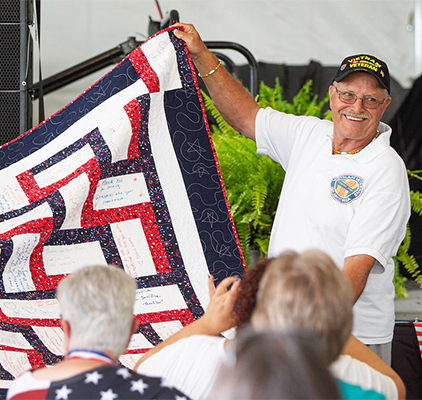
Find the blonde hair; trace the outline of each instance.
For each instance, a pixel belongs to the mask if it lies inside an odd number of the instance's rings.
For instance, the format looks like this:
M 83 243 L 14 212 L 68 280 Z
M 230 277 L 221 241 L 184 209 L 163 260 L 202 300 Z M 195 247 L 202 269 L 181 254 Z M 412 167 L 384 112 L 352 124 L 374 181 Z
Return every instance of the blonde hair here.
M 257 296 L 257 303 L 251 318 L 252 324 L 256 330 L 271 329 L 306 330 L 311 332 L 317 336 L 325 347 L 324 352 L 327 357 L 327 362 L 332 362 L 337 358 L 350 335 L 353 321 L 352 312 L 353 300 L 351 287 L 349 281 L 334 263 L 329 256 L 318 250 L 309 250 L 301 254 L 291 251 L 282 254 L 271 262 L 261 280 Z

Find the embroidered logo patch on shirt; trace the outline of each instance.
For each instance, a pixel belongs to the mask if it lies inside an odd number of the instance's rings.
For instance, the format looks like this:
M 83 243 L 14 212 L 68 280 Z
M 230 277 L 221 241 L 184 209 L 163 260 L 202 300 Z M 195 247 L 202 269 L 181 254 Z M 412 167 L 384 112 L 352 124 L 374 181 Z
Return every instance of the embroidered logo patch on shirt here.
M 357 199 L 361 194 L 363 190 L 363 179 L 359 176 L 347 174 L 343 174 L 343 175 L 333 178 L 331 182 L 331 194 L 334 199 L 339 202 L 343 204 L 347 204 Z

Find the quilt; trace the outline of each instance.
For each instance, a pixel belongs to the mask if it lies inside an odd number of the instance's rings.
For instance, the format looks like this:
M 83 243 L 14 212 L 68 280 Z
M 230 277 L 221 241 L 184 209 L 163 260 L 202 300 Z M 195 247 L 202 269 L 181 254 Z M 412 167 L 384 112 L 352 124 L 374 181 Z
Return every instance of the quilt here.
M 33 129 L 0 148 L 0 387 L 3 393 L 13 379 L 25 370 L 55 363 L 63 357 L 63 337 L 60 325 L 60 310 L 55 298 L 55 288 L 63 277 L 84 265 L 97 264 L 112 264 L 122 268 L 138 281 L 138 289 L 134 313 L 141 324 L 121 362 L 130 368 L 143 352 L 202 315 L 209 301 L 207 280 L 210 273 L 219 281 L 230 275 L 244 275 L 244 263 L 229 209 L 195 73 L 186 45 L 168 28 L 151 37 L 96 83 L 75 100 Z

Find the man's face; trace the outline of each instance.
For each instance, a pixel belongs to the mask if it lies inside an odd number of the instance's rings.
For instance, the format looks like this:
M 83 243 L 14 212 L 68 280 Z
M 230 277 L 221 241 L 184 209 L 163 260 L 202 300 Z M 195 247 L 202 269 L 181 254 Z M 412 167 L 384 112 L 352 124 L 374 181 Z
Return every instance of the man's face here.
M 368 109 L 363 106 L 362 100 L 358 99 L 354 104 L 347 104 L 341 101 L 334 87 L 330 86 L 329 90 L 330 96 L 330 105 L 332 112 L 332 117 L 334 124 L 334 142 L 343 141 L 353 142 L 358 148 L 360 144 L 365 145 L 369 143 L 372 138 L 376 133 L 378 125 L 386 109 L 391 101 L 389 96 L 377 109 Z M 375 77 L 365 72 L 354 72 L 348 76 L 342 81 L 335 84 L 339 92 L 349 92 L 361 98 L 365 96 L 370 96 L 382 102 L 386 96 L 386 91 L 380 87 Z

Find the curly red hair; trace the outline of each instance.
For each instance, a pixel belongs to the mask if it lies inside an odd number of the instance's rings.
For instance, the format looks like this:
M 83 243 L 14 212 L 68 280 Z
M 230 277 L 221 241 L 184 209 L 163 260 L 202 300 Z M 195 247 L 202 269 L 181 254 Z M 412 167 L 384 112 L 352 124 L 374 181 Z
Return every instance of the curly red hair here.
M 272 259 L 270 258 L 264 258 L 258 262 L 255 266 L 248 270 L 243 279 L 239 291 L 238 295 L 233 308 L 236 316 L 235 319 L 237 328 L 240 328 L 250 322 L 250 319 L 256 303 L 256 296 L 260 281 L 268 265 Z

